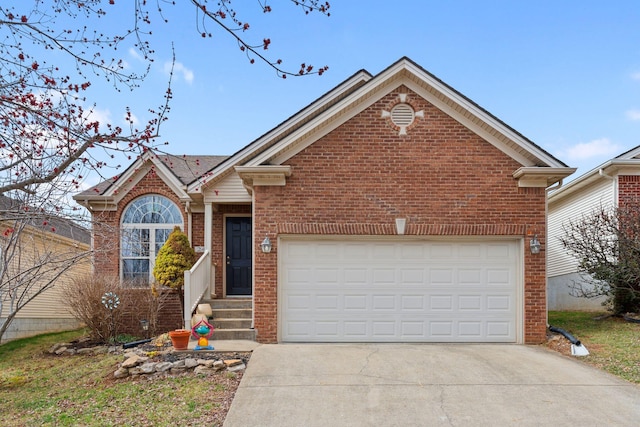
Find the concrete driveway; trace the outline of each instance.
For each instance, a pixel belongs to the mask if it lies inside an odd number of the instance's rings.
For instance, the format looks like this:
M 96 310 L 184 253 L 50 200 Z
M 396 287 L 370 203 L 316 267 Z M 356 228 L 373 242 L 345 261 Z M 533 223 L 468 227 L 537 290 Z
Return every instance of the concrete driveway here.
M 640 387 L 616 378 L 589 366 L 574 358 L 569 358 L 540 347 L 517 345 L 359 344 L 280 344 L 259 346 L 253 354 L 225 422 L 224 427 L 249 426 L 307 427 L 312 426 L 500 426 L 504 425 L 533 426 L 640 426 Z

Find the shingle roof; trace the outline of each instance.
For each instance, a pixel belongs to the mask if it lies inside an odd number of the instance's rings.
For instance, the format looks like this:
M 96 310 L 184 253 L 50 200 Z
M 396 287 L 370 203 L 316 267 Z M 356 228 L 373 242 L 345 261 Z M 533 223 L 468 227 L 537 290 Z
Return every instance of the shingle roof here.
M 188 185 L 204 175 L 216 166 L 229 158 L 229 156 L 219 155 L 176 155 L 166 153 L 162 154 L 158 154 L 157 157 L 180 181 L 183 185 Z M 84 196 L 97 196 L 102 195 L 118 180 L 115 178 L 110 178 L 76 195 L 74 198 L 80 199 Z
M 230 156 L 210 155 L 186 155 L 178 156 L 170 154 L 161 154 L 157 156 L 174 174 L 183 184 L 188 185 L 204 175 L 208 171 L 212 169 Z
M 29 225 L 46 232 L 56 234 L 86 244 L 90 244 L 91 240 L 91 232 L 70 219 L 48 213 L 44 213 L 35 213 L 26 217 Z M 0 220 L 12 218 L 14 219 L 20 216 L 25 216 L 25 212 L 39 212 L 37 208 L 26 210 L 23 202 L 0 194 Z

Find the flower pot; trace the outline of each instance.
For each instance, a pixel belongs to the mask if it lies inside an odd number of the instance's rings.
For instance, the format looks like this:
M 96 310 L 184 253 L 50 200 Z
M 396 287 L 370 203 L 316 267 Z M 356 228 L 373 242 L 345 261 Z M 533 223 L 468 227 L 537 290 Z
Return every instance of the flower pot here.
M 185 350 L 188 348 L 189 338 L 190 340 L 191 331 L 184 329 L 177 329 L 168 333 L 172 341 L 172 344 L 175 350 Z

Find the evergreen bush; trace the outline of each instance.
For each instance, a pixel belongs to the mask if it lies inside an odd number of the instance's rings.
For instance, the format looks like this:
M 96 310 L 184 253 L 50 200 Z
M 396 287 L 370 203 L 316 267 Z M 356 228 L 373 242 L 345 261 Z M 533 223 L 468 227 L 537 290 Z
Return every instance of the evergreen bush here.
M 188 270 L 193 266 L 196 261 L 196 255 L 194 250 L 191 246 L 187 236 L 179 227 L 175 227 L 165 243 L 161 248 L 158 253 L 153 271 L 153 274 L 158 284 L 162 286 L 166 286 L 178 290 L 182 290 L 184 283 L 184 271 Z

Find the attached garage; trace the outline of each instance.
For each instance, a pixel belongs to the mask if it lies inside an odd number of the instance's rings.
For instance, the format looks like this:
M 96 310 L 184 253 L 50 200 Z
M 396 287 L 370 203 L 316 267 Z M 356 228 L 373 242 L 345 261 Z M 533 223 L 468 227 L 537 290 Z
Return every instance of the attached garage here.
M 421 240 L 417 238 L 324 238 L 308 237 L 281 237 L 279 244 L 279 340 L 287 342 L 521 342 L 522 240 Z

